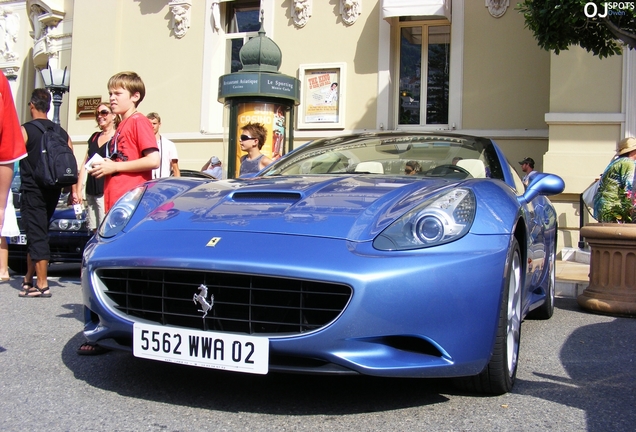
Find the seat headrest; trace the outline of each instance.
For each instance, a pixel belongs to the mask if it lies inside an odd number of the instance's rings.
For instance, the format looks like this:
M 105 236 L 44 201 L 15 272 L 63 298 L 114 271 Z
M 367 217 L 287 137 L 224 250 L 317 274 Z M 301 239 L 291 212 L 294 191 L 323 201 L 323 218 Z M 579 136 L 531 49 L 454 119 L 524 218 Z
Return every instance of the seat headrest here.
M 470 173 L 474 178 L 486 178 L 485 166 L 482 160 L 476 159 L 463 159 L 458 161 L 456 165 L 464 169 Z
M 357 164 L 355 168 L 355 172 L 365 172 L 377 174 L 384 174 L 383 166 L 381 162 L 373 161 L 369 161 L 367 162 L 361 162 Z

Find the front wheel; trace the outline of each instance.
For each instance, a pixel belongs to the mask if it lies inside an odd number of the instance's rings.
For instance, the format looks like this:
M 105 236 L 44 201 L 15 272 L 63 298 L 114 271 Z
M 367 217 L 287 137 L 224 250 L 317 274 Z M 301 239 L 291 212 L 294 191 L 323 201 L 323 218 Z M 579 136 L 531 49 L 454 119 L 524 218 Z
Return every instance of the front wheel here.
M 484 370 L 478 376 L 457 379 L 456 384 L 464 390 L 477 393 L 500 395 L 506 393 L 512 389 L 516 376 L 520 341 L 521 323 L 521 309 L 522 263 L 519 245 L 516 239 L 513 239 L 507 259 L 506 265 L 507 269 L 499 315 L 499 319 L 495 343 L 490 361 Z

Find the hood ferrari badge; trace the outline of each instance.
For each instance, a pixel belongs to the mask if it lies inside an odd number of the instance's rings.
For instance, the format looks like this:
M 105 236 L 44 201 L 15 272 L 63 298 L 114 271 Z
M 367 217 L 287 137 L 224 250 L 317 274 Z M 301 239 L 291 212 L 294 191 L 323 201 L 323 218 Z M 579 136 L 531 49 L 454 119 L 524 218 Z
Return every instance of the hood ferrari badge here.
M 209 240 L 209 241 L 206 245 L 206 247 L 215 247 L 216 245 L 221 239 L 220 237 L 213 237 L 213 238 Z
M 210 294 L 210 298 L 209 303 L 207 299 L 208 293 L 208 287 L 202 284 L 198 288 L 200 294 L 194 293 L 193 300 L 194 304 L 200 304 L 201 308 L 197 311 L 204 313 L 202 318 L 205 319 L 208 313 L 212 309 L 214 302 L 214 298 L 213 294 Z

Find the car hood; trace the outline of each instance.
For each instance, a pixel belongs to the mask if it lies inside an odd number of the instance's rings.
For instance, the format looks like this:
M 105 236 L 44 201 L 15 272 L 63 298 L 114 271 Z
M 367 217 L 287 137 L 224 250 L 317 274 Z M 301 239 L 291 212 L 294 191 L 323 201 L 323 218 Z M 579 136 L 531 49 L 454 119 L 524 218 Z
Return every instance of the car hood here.
M 130 230 L 160 230 L 232 231 L 328 237 L 358 241 L 370 240 L 397 218 L 416 205 L 442 189 L 457 186 L 457 182 L 435 179 L 359 175 L 329 176 L 322 175 L 229 180 L 201 183 L 180 193 L 178 182 L 158 182 L 149 185 L 140 206 L 151 211 Z

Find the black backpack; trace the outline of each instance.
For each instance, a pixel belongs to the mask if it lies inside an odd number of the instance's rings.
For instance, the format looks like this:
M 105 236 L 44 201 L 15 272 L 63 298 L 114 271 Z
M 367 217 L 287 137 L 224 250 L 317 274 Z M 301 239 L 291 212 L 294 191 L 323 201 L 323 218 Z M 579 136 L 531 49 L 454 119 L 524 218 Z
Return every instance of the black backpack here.
M 31 121 L 30 123 L 38 128 L 42 133 L 40 144 L 40 151 L 37 164 L 33 169 L 33 175 L 35 180 L 39 186 L 47 188 L 62 188 L 77 183 L 78 177 L 78 173 L 77 162 L 72 150 L 60 132 L 60 126 L 56 124 L 52 127 L 49 126 L 45 127 L 38 121 Z

